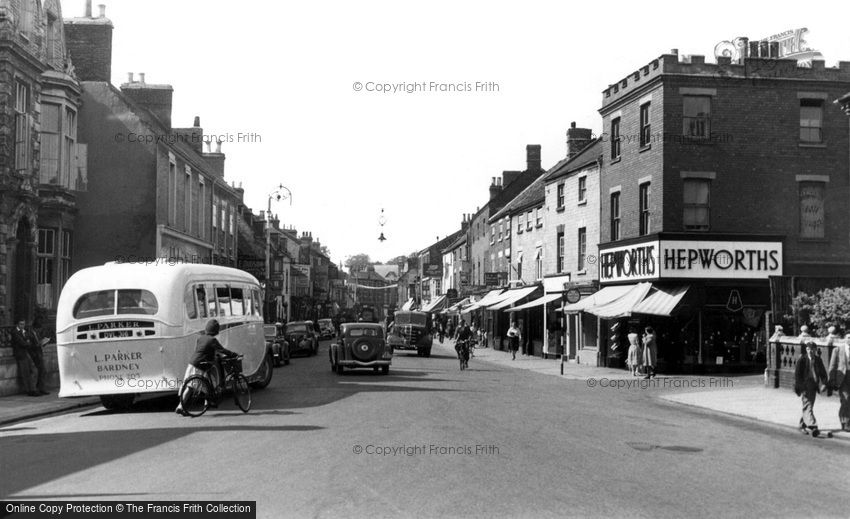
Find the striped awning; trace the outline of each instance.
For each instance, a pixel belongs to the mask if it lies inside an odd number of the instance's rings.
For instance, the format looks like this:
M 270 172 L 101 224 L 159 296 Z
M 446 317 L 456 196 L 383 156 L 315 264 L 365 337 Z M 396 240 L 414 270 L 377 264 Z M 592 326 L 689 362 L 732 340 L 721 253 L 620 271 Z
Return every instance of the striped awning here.
M 598 291 L 584 298 L 577 302 L 564 307 L 564 311 L 570 313 L 584 311 L 591 307 L 606 304 L 622 296 L 632 289 L 632 285 L 620 285 L 618 286 L 611 286 L 605 287 Z
M 441 310 L 445 308 L 447 300 L 445 294 L 437 298 L 427 305 L 423 307 L 421 311 L 426 312 L 435 312 Z
M 506 308 L 515 303 L 520 301 L 540 288 L 537 286 L 532 286 L 508 291 L 507 296 L 500 301 L 487 307 L 487 310 L 500 310 Z
M 641 302 L 642 302 L 652 287 L 652 283 L 646 282 L 630 285 L 630 290 L 618 298 L 606 304 L 591 307 L 586 309 L 586 311 L 603 319 L 611 319 L 630 316 L 634 312 L 634 308 Z
M 526 309 L 543 305 L 550 302 L 558 300 L 562 298 L 562 293 L 555 293 L 553 294 L 547 294 L 539 298 L 513 308 L 507 309 L 504 311 L 512 312 Z
M 664 288 L 653 286 L 653 291 L 641 302 L 634 307 L 632 312 L 637 313 L 664 316 L 670 316 L 676 307 L 688 291 L 689 287 L 685 285 L 668 288 Z

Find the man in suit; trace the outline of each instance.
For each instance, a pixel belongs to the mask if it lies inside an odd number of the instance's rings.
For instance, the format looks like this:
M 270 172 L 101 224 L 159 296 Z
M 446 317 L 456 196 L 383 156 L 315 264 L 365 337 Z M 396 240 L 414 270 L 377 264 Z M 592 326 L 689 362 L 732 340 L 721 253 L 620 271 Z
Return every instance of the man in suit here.
M 27 395 L 32 396 L 41 396 L 43 393 L 37 389 L 32 380 L 32 369 L 31 362 L 33 362 L 30 352 L 33 347 L 40 347 L 40 345 L 31 345 L 32 337 L 25 327 L 26 321 L 21 318 L 11 333 L 11 342 L 14 356 L 17 363 L 18 372 Z M 39 371 L 39 381 L 43 377 L 41 371 Z
M 804 432 L 811 430 L 812 436 L 819 436 L 819 431 L 813 410 L 817 393 L 826 391 L 828 377 L 822 360 L 815 354 L 817 346 L 813 341 L 809 340 L 804 343 L 806 351 L 798 358 L 795 369 L 795 378 L 794 391 L 802 399 L 802 414 L 799 425 L 800 429 Z
M 838 391 L 840 400 L 839 417 L 843 431 L 850 431 L 850 375 L 847 374 L 850 369 L 850 332 L 845 337 L 845 343 L 842 345 L 838 344 L 834 347 L 829 364 L 829 386 L 833 389 Z

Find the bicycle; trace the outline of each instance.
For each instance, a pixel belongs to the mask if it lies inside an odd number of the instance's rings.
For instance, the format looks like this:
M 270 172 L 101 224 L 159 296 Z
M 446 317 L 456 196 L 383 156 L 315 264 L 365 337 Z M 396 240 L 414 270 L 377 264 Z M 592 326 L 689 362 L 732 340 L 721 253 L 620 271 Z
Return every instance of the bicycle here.
M 469 356 L 470 355 L 469 342 L 466 340 L 461 340 L 457 342 L 457 343 L 455 348 L 457 352 L 460 364 L 460 370 L 464 370 L 468 368 Z
M 190 416 L 197 417 L 203 415 L 209 407 L 217 407 L 225 388 L 229 388 L 233 394 L 235 403 L 244 414 L 249 411 L 252 403 L 250 389 L 247 378 L 242 373 L 242 363 L 243 355 L 233 357 L 224 357 L 219 360 L 225 377 L 220 377 L 218 387 L 213 388 L 208 372 L 216 367 L 213 362 L 205 362 L 199 367 L 205 370 L 204 375 L 192 375 L 184 382 L 181 393 L 181 402 L 184 413 Z

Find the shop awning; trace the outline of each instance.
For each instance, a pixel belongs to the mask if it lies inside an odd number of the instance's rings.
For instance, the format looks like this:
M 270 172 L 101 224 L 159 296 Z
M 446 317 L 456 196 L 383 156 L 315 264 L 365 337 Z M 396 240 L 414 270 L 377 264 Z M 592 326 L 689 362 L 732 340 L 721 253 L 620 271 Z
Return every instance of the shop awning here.
M 664 288 L 653 286 L 653 290 L 643 301 L 639 303 L 633 308 L 632 312 L 637 313 L 664 316 L 670 316 L 676 307 L 688 291 L 689 286 L 678 286 L 670 288 Z
M 450 307 L 443 310 L 441 313 L 446 314 L 450 313 L 459 312 L 462 307 L 469 305 L 469 298 L 465 298 Z
M 506 308 L 530 295 L 540 287 L 537 286 L 533 286 L 529 287 L 525 287 L 507 292 L 508 296 L 496 303 L 487 307 L 487 310 L 500 310 Z
M 482 299 L 468 307 L 463 309 L 461 313 L 465 314 L 487 305 L 495 303 L 502 299 L 503 294 L 501 289 L 489 291 Z
M 651 288 L 652 284 L 648 282 L 644 282 L 629 286 L 630 290 L 618 298 L 608 303 L 602 305 L 590 307 L 585 311 L 604 319 L 611 319 L 630 316 L 636 306 L 644 299 Z
M 411 310 L 412 306 L 413 306 L 414 300 L 411 298 L 402 305 L 401 310 L 403 311 L 407 311 Z
M 426 312 L 436 312 L 446 307 L 446 302 L 447 300 L 445 295 L 442 295 L 424 307 L 423 307 L 421 311 Z
M 547 294 L 542 297 L 513 308 L 507 309 L 504 311 L 512 312 L 526 309 L 539 306 L 554 301 L 562 299 L 562 294 L 558 293 L 552 294 Z
M 611 286 L 605 287 L 598 291 L 586 297 L 575 303 L 564 306 L 564 312 L 574 312 L 585 311 L 591 307 L 606 304 L 620 297 L 632 289 L 632 285 L 622 285 L 618 286 Z

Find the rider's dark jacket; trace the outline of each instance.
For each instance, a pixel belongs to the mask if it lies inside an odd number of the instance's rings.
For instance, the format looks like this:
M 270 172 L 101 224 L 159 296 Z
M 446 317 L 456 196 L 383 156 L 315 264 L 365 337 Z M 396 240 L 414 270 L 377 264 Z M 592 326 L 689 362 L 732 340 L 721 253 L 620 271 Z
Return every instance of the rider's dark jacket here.
M 225 356 L 236 356 L 237 354 L 223 347 L 214 336 L 203 334 L 198 338 L 195 350 L 188 363 L 199 369 L 203 369 L 202 362 L 213 362 L 217 352 Z
M 459 341 L 464 340 L 468 340 L 472 337 L 472 333 L 469 327 L 464 327 L 458 332 L 457 339 Z

